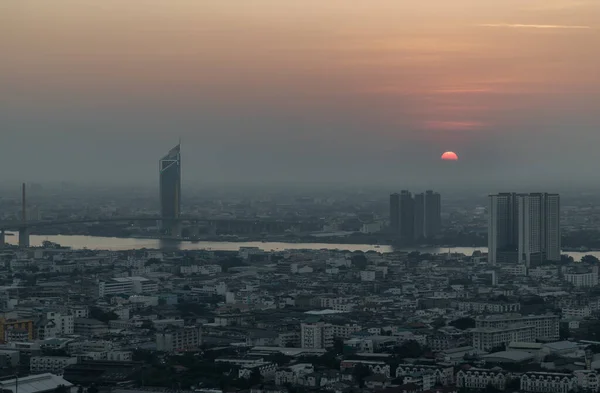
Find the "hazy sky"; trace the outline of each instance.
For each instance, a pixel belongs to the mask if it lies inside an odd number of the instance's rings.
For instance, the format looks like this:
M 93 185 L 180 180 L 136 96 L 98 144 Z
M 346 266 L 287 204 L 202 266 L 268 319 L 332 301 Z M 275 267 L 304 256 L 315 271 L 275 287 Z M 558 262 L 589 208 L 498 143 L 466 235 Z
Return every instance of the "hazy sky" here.
M 1 0 L 0 11 L 0 180 L 83 180 L 151 183 L 157 181 L 157 159 L 182 137 L 185 182 L 226 181 L 330 181 L 411 185 L 420 177 L 435 187 L 438 182 L 454 180 L 461 183 L 523 181 L 532 177 L 563 182 L 597 179 L 600 139 L 600 0 L 179 0 Z M 439 157 L 444 150 L 455 150 L 462 159 L 452 169 L 440 164 Z

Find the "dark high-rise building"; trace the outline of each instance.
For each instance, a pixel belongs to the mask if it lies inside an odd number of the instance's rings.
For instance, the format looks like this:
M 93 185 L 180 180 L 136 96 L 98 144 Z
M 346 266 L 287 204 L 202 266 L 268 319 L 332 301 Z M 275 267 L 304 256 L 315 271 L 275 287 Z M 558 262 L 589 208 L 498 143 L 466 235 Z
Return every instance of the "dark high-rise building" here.
M 416 241 L 424 237 L 425 231 L 425 194 L 420 193 L 414 195 L 414 237 Z
M 175 219 L 179 218 L 181 211 L 181 160 L 180 145 L 178 145 L 170 150 L 168 154 L 160 159 L 159 164 L 160 188 L 160 212 L 163 219 L 162 223 L 163 229 L 172 231 L 176 223 Z M 174 232 L 170 234 L 176 235 Z M 168 220 L 173 218 L 173 221 Z
M 390 208 L 389 206 L 390 212 L 390 228 L 393 233 L 399 234 L 400 230 L 400 194 L 396 193 L 390 194 Z
M 429 190 L 424 194 L 424 223 L 423 236 L 426 238 L 433 238 L 441 232 L 441 195 Z
M 400 238 L 412 240 L 414 236 L 414 202 L 411 193 L 404 189 L 400 194 L 396 193 L 390 195 L 390 227 L 393 232 L 397 234 Z
M 439 193 L 435 193 L 432 191 L 426 191 L 425 193 L 415 194 L 414 197 L 414 240 L 432 238 L 441 232 L 441 197 Z
M 556 194 L 545 194 L 539 193 L 527 194 L 504 193 L 490 196 L 488 234 L 488 259 L 490 263 L 519 263 L 530 267 L 533 262 L 542 262 L 546 260 L 560 261 L 560 197 Z
M 400 238 L 406 240 L 412 241 L 414 238 L 414 201 L 411 193 L 407 190 L 403 190 L 400 194 L 400 216 L 399 220 L 400 230 Z

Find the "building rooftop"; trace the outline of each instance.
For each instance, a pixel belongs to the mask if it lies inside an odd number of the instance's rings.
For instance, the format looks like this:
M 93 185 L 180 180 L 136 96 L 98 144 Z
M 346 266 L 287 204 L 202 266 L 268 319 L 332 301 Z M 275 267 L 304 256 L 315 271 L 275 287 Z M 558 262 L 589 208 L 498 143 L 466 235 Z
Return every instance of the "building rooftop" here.
M 63 378 L 56 375 L 47 373 L 20 378 L 18 378 L 18 385 L 16 379 L 0 381 L 0 388 L 4 390 L 9 390 L 13 392 L 17 392 L 17 385 L 19 393 L 32 393 L 53 391 L 59 386 L 71 387 L 74 385 Z
M 499 362 L 503 363 L 510 362 L 518 363 L 527 361 L 531 360 L 535 357 L 528 352 L 511 350 L 512 351 L 505 351 L 497 352 L 483 356 L 483 359 L 490 362 Z
M 578 344 L 573 342 L 567 341 L 557 341 L 559 342 L 555 342 L 544 344 L 543 347 L 556 351 L 569 350 L 574 350 L 578 349 Z

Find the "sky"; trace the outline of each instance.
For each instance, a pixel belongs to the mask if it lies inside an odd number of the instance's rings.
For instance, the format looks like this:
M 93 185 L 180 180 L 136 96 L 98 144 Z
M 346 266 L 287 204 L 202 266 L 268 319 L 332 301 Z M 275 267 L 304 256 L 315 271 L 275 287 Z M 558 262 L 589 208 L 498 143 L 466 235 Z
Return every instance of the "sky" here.
M 390 185 L 391 189 L 422 186 L 485 184 L 495 190 L 515 184 L 579 185 L 595 181 L 600 131 L 600 0 L 233 0 L 3 0 L 0 4 L 0 168 L 0 181 L 54 181 L 156 184 L 158 159 L 181 139 L 185 184 L 253 182 L 309 182 Z M 442 163 L 439 156 L 448 149 L 459 154 L 459 163 Z

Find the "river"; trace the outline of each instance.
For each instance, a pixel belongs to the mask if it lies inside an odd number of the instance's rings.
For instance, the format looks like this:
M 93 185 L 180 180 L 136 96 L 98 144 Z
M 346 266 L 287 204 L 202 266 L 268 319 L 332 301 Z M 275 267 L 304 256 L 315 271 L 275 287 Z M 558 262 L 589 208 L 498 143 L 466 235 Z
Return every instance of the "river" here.
M 257 247 L 267 251 L 299 250 L 306 249 L 318 250 L 322 249 L 337 250 L 360 251 L 364 252 L 371 251 L 386 253 L 394 251 L 393 246 L 383 245 L 323 243 L 296 243 L 274 242 L 251 242 L 202 241 L 198 242 L 151 239 L 122 238 L 69 235 L 55 235 L 51 236 L 39 235 L 30 235 L 30 242 L 32 246 L 41 246 L 43 241 L 48 241 L 75 249 L 108 250 L 129 250 L 145 248 L 150 249 L 208 250 L 221 251 L 236 251 L 243 247 Z M 400 248 L 399 251 L 416 251 L 435 254 L 451 252 L 470 255 L 475 251 L 488 252 L 486 247 L 455 247 L 451 248 Z M 588 252 L 564 252 L 578 261 L 585 255 L 593 255 L 600 259 L 600 251 L 592 251 Z M 13 233 L 12 236 L 6 236 L 6 243 L 18 245 L 18 234 Z

